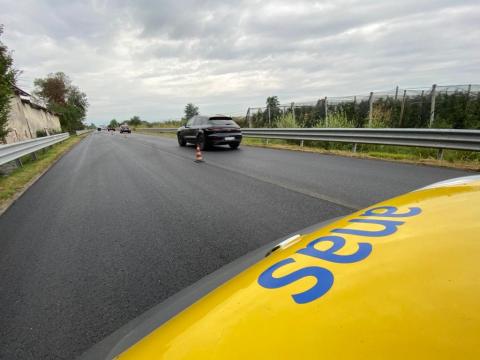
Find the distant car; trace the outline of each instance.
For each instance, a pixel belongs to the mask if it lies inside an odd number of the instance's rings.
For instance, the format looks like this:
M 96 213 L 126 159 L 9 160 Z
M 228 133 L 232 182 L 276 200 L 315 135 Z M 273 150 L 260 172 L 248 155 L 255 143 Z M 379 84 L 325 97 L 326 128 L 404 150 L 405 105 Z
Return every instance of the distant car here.
M 130 128 L 126 125 L 121 125 L 120 128 L 120 133 L 131 133 L 131 132 Z
M 232 118 L 224 115 L 205 116 L 197 115 L 190 119 L 185 126 L 180 127 L 177 131 L 178 144 L 184 147 L 187 143 L 198 144 L 202 150 L 214 145 L 228 145 L 233 149 L 239 148 L 242 138 L 242 133 L 239 125 L 234 122 Z
M 108 127 L 107 130 L 110 131 L 115 131 L 117 130 L 113 127 Z

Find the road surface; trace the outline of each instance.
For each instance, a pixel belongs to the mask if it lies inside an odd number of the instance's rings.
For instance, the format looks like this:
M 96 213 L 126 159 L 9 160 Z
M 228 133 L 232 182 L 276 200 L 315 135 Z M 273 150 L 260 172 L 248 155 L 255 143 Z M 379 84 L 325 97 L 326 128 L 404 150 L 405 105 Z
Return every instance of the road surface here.
M 18 200 L 0 219 L 0 359 L 70 359 L 78 355 L 128 321 L 190 284 L 249 251 L 289 233 L 326 219 L 350 213 L 354 210 L 436 181 L 470 174 L 457 170 L 280 150 L 242 147 L 235 152 L 227 148 L 204 152 L 205 163 L 195 164 L 193 147 L 179 148 L 174 139 L 137 134 L 125 135 L 94 132 L 70 151 Z

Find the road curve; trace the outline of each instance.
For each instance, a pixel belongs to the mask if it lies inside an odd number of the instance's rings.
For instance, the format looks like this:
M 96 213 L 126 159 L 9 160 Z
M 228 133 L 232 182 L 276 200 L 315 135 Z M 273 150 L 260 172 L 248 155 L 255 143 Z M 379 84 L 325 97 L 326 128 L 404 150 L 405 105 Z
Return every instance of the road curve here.
M 0 359 L 71 359 L 131 319 L 214 270 L 249 251 L 286 234 L 326 219 L 349 213 L 354 210 L 436 181 L 470 174 L 457 170 L 289 151 L 243 147 L 236 151 L 225 148 L 204 152 L 205 163 L 195 164 L 193 147 L 179 148 L 174 139 L 137 134 L 125 135 L 94 132 L 68 153 L 20 198 L 0 219 Z

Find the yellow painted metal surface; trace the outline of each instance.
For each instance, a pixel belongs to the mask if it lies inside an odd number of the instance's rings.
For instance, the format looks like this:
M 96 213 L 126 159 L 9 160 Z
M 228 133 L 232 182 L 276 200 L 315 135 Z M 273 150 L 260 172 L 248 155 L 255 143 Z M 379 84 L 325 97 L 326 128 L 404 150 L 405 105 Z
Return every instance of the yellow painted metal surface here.
M 409 359 L 480 359 L 480 181 L 419 190 L 360 211 L 309 234 L 304 234 L 221 286 L 170 320 L 120 355 L 119 359 Z M 267 269 L 282 264 L 269 274 Z M 354 219 L 367 219 L 373 222 L 358 222 Z M 300 249 L 311 249 L 303 254 Z M 317 276 L 300 276 L 311 273 Z M 296 301 L 293 294 L 300 294 Z

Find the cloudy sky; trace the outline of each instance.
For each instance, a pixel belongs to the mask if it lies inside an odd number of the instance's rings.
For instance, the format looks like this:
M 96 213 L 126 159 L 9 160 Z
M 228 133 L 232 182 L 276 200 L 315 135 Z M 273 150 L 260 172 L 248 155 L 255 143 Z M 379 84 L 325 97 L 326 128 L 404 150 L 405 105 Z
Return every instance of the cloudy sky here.
M 240 1 L 194 0 L 152 1 L 106 0 L 78 1 L 0 0 L 0 22 L 6 26 L 3 40 L 14 53 L 16 67 L 24 71 L 18 84 L 31 91 L 33 79 L 57 71 L 64 71 L 88 96 L 91 105 L 88 114 L 88 122 L 107 123 L 111 118 L 126 119 L 138 114 L 144 120 L 155 121 L 181 117 L 186 102 L 198 104 L 202 113 L 244 114 L 249 106 L 263 105 L 268 95 L 278 95 L 282 103 L 311 100 L 326 96 L 337 96 L 367 93 L 372 90 L 387 90 L 399 85 L 403 87 L 473 83 L 480 83 L 480 1 L 365 0 L 305 1 Z

